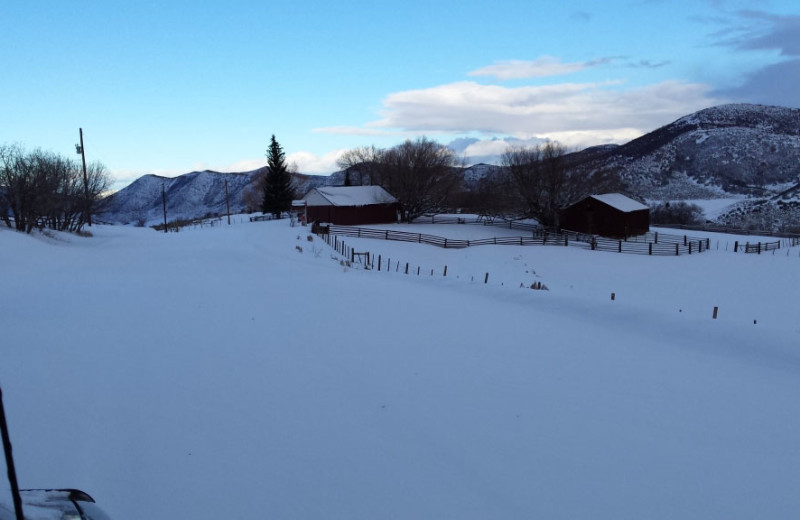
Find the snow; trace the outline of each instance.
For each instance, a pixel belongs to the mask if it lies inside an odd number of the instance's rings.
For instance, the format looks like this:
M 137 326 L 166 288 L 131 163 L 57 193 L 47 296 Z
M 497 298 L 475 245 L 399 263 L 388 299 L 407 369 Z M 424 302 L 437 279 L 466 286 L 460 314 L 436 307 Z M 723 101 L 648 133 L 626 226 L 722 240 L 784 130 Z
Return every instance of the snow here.
M 28 236 L 0 228 L 0 326 L 2 341 L 0 375 L 21 487 L 77 487 L 91 494 L 113 519 L 156 518 L 432 518 L 649 518 L 794 518 L 798 509 L 800 410 L 800 316 L 791 288 L 797 285 L 800 247 L 767 255 L 732 254 L 718 245 L 700 255 L 665 257 L 625 255 L 561 247 L 482 246 L 452 251 L 418 244 L 344 238 L 349 246 L 419 267 L 422 275 L 350 268 L 306 228 L 290 227 L 287 220 L 250 223 L 238 217 L 234 224 L 165 234 L 142 228 L 94 226 L 94 238 Z M 463 225 L 406 225 L 427 234 L 524 234 L 493 227 Z M 521 289 L 539 280 L 550 290 Z
M 595 199 L 623 212 L 630 212 L 644 210 L 648 210 L 649 208 L 635 200 L 629 198 L 619 193 L 607 193 L 609 194 L 592 195 L 591 198 Z
M 304 198 L 311 205 L 355 206 L 392 203 L 398 201 L 380 186 L 341 186 L 339 187 L 319 187 L 311 190 Z

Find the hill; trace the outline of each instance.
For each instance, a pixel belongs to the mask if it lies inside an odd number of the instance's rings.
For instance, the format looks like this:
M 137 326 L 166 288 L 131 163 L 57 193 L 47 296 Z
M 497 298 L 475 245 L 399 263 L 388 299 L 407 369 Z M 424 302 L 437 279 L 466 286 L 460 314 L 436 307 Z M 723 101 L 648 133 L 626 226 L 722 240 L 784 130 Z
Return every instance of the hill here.
M 767 229 L 784 227 L 800 220 L 800 109 L 756 105 L 736 104 L 709 108 L 684 117 L 625 144 L 592 147 L 567 155 L 565 159 L 569 169 L 578 175 L 591 175 L 598 172 L 612 172 L 618 176 L 624 191 L 645 200 L 676 200 L 745 197 L 749 199 L 719 218 L 723 222 L 744 227 L 750 225 Z M 239 211 L 247 207 L 242 197 L 244 190 L 257 172 L 223 173 L 205 171 L 194 172 L 171 179 L 147 175 L 112 196 L 101 218 L 107 222 L 124 223 L 160 221 L 163 217 L 161 206 L 161 186 L 166 187 L 168 218 L 192 218 L 225 212 L 224 182 L 228 181 L 232 211 Z M 339 171 L 328 176 L 296 174 L 298 196 L 319 185 L 343 185 L 345 172 Z M 482 178 L 496 174 L 502 169 L 496 165 L 478 164 L 464 169 L 464 188 L 473 190 Z
M 716 106 L 697 112 L 622 145 L 585 158 L 586 150 L 574 157 L 575 167 L 587 171 L 598 169 L 610 169 L 618 172 L 628 191 L 645 199 L 679 200 L 684 199 L 717 198 L 732 195 L 744 195 L 760 197 L 776 196 L 800 182 L 800 109 L 743 104 Z
M 163 221 L 163 211 L 162 190 L 165 195 L 168 220 L 197 218 L 212 215 L 221 215 L 226 213 L 226 181 L 228 186 L 228 195 L 232 212 L 239 213 L 244 211 L 243 193 L 257 171 L 238 173 L 221 173 L 208 170 L 188 173 L 174 178 L 169 178 L 146 174 L 105 200 L 97 218 L 100 222 L 143 225 Z

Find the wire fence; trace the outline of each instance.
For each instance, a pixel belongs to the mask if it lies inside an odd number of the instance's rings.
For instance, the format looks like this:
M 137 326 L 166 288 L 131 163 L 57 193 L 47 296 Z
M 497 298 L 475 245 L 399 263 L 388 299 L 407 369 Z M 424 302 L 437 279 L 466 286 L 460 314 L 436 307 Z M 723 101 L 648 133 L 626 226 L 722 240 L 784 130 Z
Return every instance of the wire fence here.
M 420 265 L 387 256 L 377 255 L 367 251 L 358 251 L 337 234 L 322 232 L 327 226 L 312 227 L 312 231 L 316 234 L 337 253 L 340 261 L 347 267 L 360 268 L 367 270 L 421 277 L 427 277 L 440 279 L 451 278 L 469 282 L 504 286 L 504 285 L 536 290 L 548 290 L 548 287 L 539 280 L 511 281 L 507 279 L 507 273 L 498 280 L 492 274 L 490 270 L 482 271 L 478 274 L 452 273 L 448 273 L 448 265 L 441 265 L 433 268 L 429 266 L 424 268 Z M 346 235 L 356 237 L 358 235 Z

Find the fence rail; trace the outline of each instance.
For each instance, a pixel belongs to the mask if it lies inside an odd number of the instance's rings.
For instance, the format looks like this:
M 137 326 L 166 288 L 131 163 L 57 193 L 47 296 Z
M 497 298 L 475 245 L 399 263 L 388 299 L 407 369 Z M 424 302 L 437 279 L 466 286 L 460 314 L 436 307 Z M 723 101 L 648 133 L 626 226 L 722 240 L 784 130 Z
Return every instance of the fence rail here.
M 578 234 L 549 233 L 542 230 L 536 230 L 529 236 L 505 237 L 496 237 L 480 239 L 454 239 L 428 234 L 394 230 L 365 228 L 345 226 L 328 225 L 319 227 L 319 233 L 364 238 L 378 239 L 426 244 L 444 248 L 463 248 L 482 245 L 570 245 L 570 241 L 580 240 Z
M 328 234 L 333 235 L 407 242 L 426 244 L 444 248 L 462 248 L 483 245 L 518 245 L 522 246 L 541 245 L 553 245 L 581 247 L 593 250 L 633 254 L 665 256 L 677 256 L 683 254 L 701 253 L 709 249 L 711 240 L 694 237 L 655 233 L 620 240 L 568 231 L 553 234 L 540 228 L 534 228 L 531 232 L 531 236 L 497 237 L 478 239 L 455 239 L 427 234 L 393 230 L 330 225 L 315 225 L 313 232 L 322 235 Z
M 684 224 L 651 224 L 655 227 L 675 229 L 701 231 L 728 234 L 751 236 L 761 236 L 783 238 L 792 239 L 796 242 L 792 245 L 800 245 L 800 234 L 790 232 L 778 231 L 756 230 L 730 227 L 722 225 L 712 224 L 686 225 Z
M 781 247 L 781 241 L 776 241 L 772 242 L 767 242 L 763 243 L 759 242 L 754 244 L 746 243 L 743 248 L 738 247 L 738 241 L 735 245 L 735 250 L 741 249 L 746 253 L 753 253 L 760 254 L 764 252 L 779 250 Z

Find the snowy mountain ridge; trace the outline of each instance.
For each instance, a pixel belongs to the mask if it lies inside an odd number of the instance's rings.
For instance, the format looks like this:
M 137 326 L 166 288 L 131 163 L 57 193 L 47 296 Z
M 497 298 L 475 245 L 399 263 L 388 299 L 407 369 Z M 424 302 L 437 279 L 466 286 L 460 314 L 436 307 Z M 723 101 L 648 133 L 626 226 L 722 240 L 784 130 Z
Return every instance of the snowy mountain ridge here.
M 134 224 L 143 225 L 147 223 L 158 222 L 163 219 L 164 206 L 162 198 L 162 189 L 165 196 L 167 216 L 168 220 L 197 218 L 209 215 L 220 215 L 226 213 L 226 181 L 228 186 L 228 197 L 232 212 L 242 212 L 246 209 L 243 200 L 243 193 L 259 170 L 240 173 L 221 173 L 207 170 L 191 172 L 174 178 L 168 178 L 155 175 L 144 175 L 125 188 L 110 196 L 105 202 L 102 211 L 97 214 L 100 221 L 119 224 Z
M 800 109 L 760 105 L 732 104 L 708 108 L 686 116 L 622 145 L 608 145 L 592 147 L 566 155 L 568 167 L 574 174 L 587 175 L 602 171 L 613 172 L 618 175 L 624 191 L 646 200 L 680 200 L 746 197 L 757 199 L 762 225 L 770 228 L 787 221 L 800 222 Z M 171 179 L 148 174 L 112 196 L 101 216 L 104 221 L 118 223 L 154 222 L 163 219 L 161 187 L 166 189 L 168 218 L 193 218 L 225 213 L 225 181 L 228 180 L 231 211 L 244 211 L 247 207 L 242 195 L 259 170 L 241 173 L 193 172 Z M 344 171 L 339 171 L 327 176 L 298 174 L 295 178 L 298 198 L 316 186 L 344 184 Z M 496 175 L 502 167 L 480 163 L 464 169 L 464 187 L 471 190 L 482 177 Z M 751 214 L 751 200 L 723 220 L 731 224 L 744 225 Z

